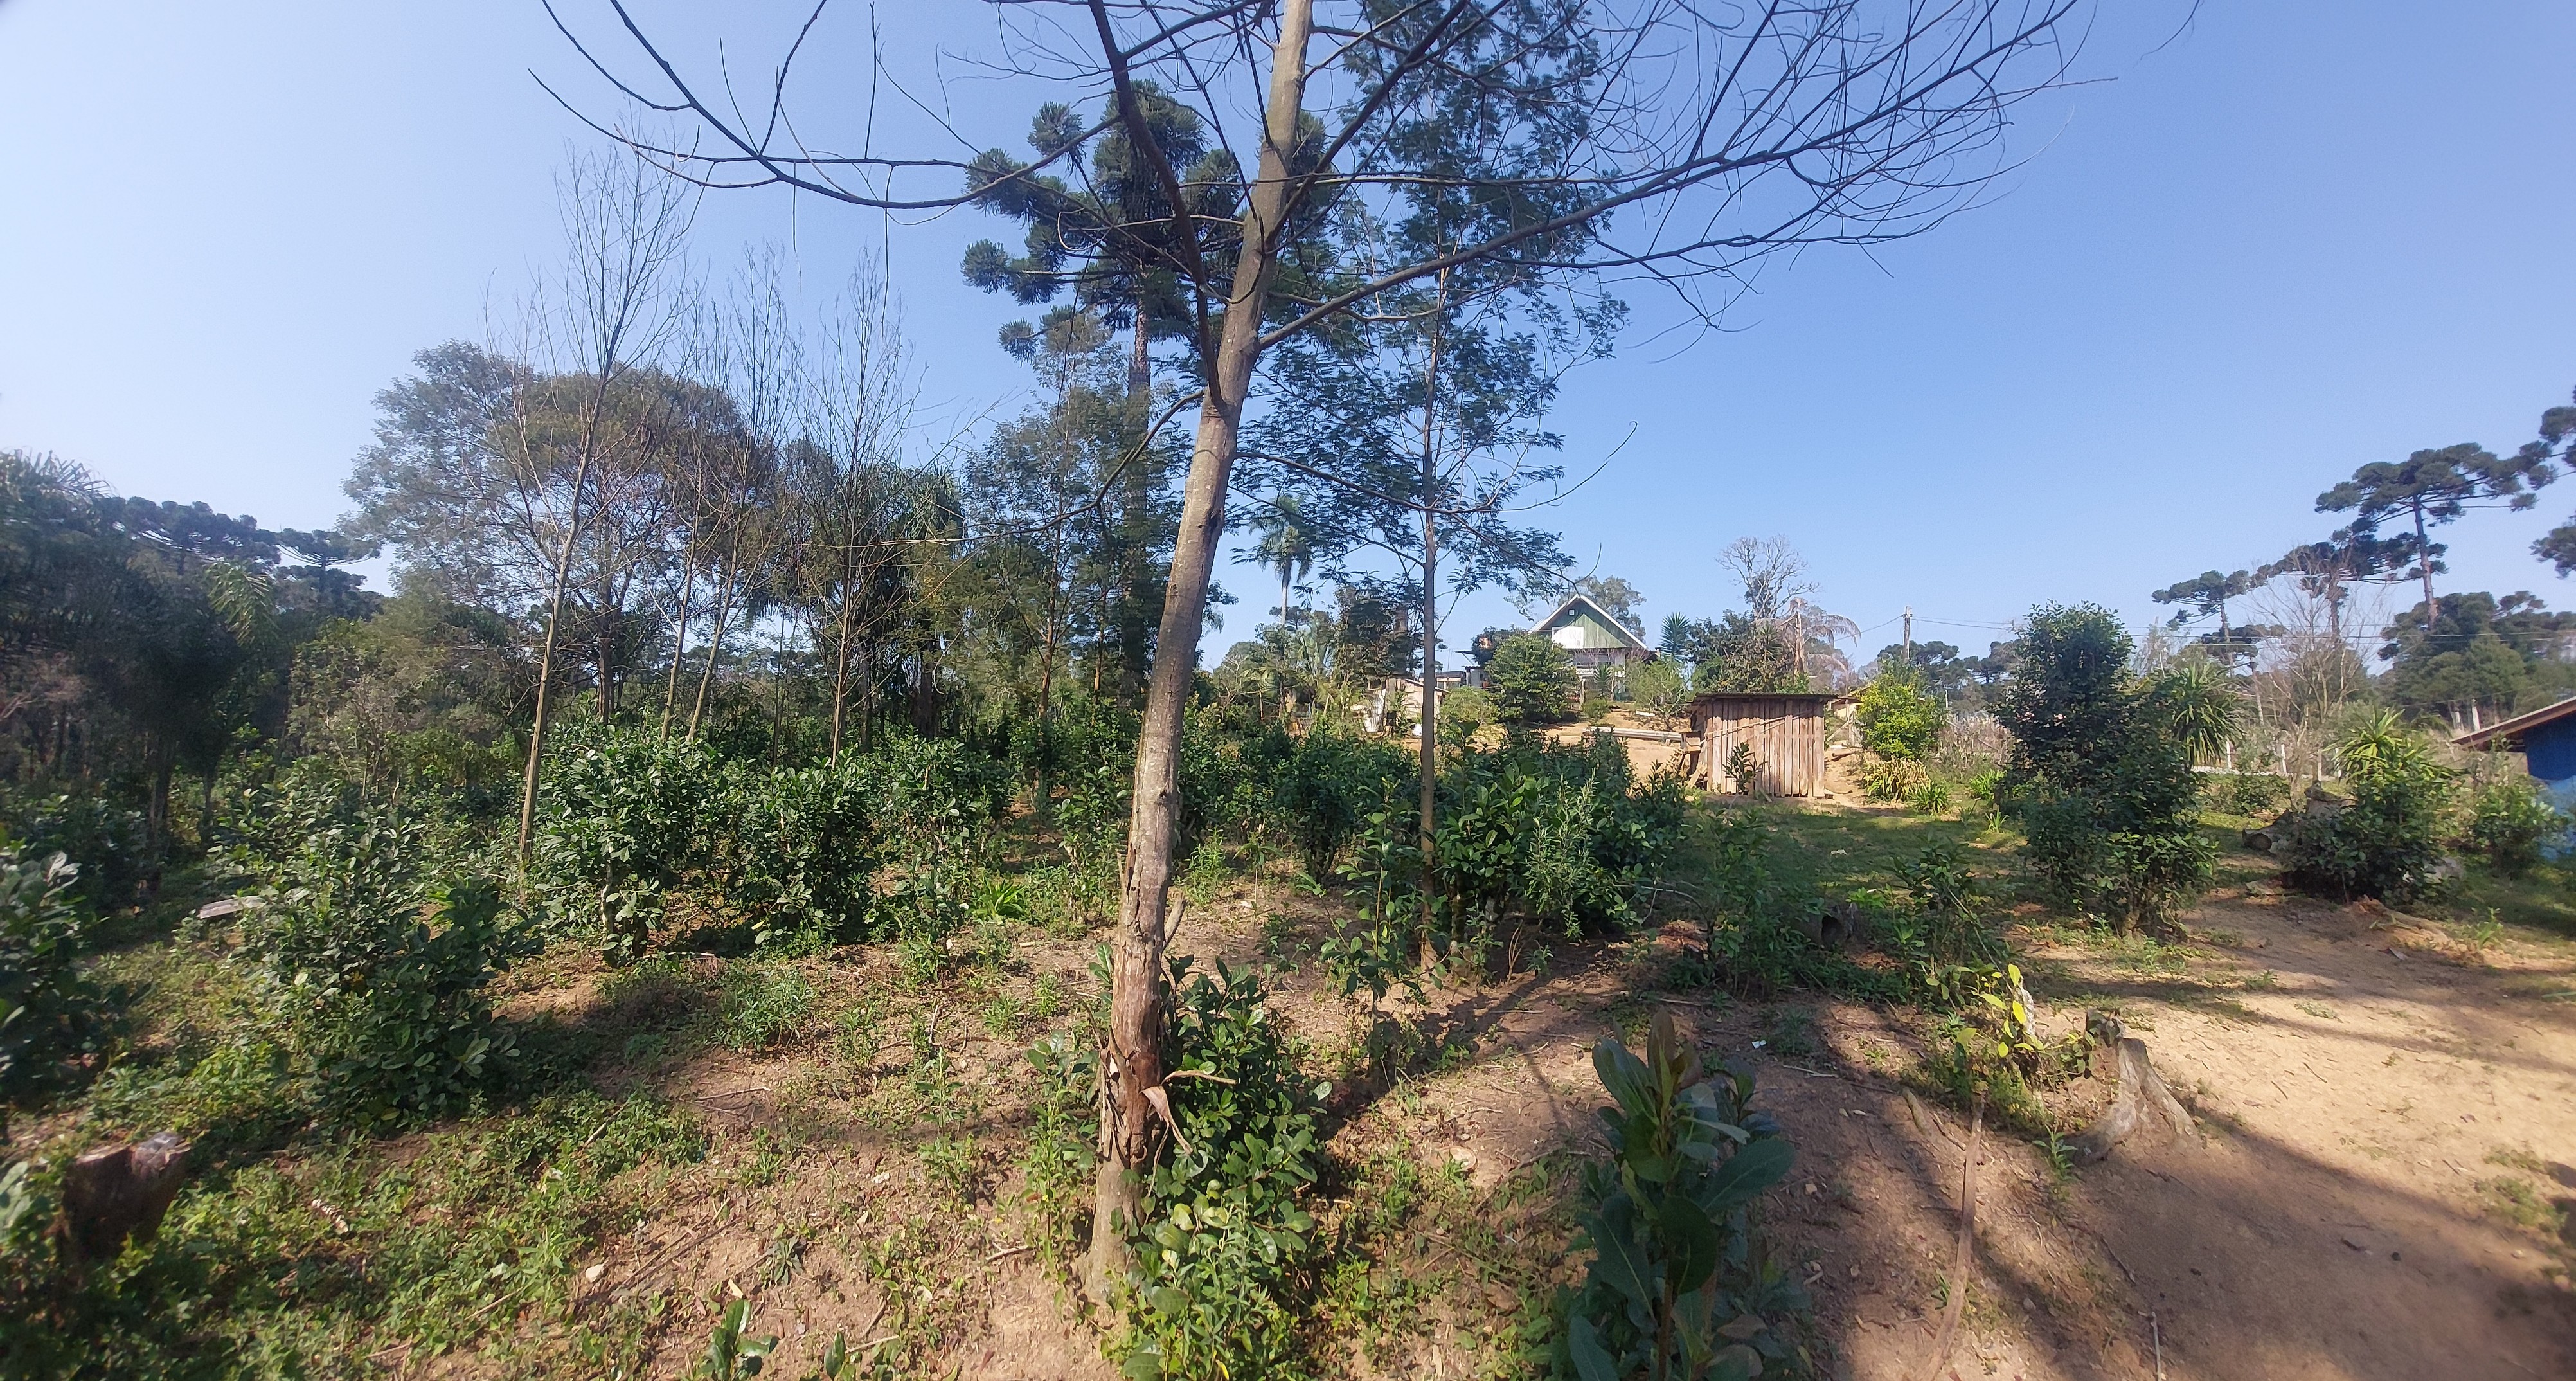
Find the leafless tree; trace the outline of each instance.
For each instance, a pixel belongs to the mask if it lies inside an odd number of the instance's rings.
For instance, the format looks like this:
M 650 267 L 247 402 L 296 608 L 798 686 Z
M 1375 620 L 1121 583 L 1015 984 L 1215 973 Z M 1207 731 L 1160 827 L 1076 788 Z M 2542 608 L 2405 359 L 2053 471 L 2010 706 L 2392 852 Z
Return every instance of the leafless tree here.
M 783 186 L 859 206 L 918 213 L 980 202 L 1005 210 L 1069 192 L 1090 141 L 1115 127 L 1149 163 L 1164 192 L 1131 218 L 1065 219 L 1064 255 L 1144 263 L 1174 274 L 1190 307 L 1199 417 L 1139 748 L 1107 1045 L 1103 1148 L 1087 1283 L 1100 1296 L 1126 1267 L 1123 1224 L 1134 1222 L 1167 1106 L 1159 1050 L 1177 752 L 1245 404 L 1264 350 L 1393 288 L 1460 264 L 1510 261 L 1530 273 L 1627 274 L 1670 286 L 1686 306 L 1711 321 L 1768 257 L 1812 244 L 1869 244 L 1916 233 L 1969 204 L 1996 168 L 2013 104 L 2063 78 L 2080 0 L 1776 0 L 1713 9 L 1681 0 L 1428 0 L 1393 5 L 1331 0 L 1047 0 L 997 8 L 1002 42 L 993 71 L 1049 79 L 1071 98 L 1106 98 L 1100 118 L 1067 114 L 1032 163 L 974 146 L 940 114 L 950 146 L 895 154 L 822 150 L 787 111 L 795 61 L 825 12 L 819 5 L 748 112 L 727 85 L 663 51 L 620 0 L 604 0 L 616 23 L 592 35 L 557 21 L 594 72 L 617 93 L 689 128 L 685 143 L 593 122 L 697 186 Z M 1343 199 L 1381 199 L 1428 185 L 1514 205 L 1510 224 L 1481 239 L 1343 282 L 1308 254 Z M 1221 157 L 1180 169 L 1162 154 L 1139 92 L 1146 80 L 1192 109 Z M 1406 133 L 1461 114 L 1464 101 L 1493 159 L 1424 159 Z M 928 113 L 947 110 L 881 63 L 876 76 Z
M 696 200 L 686 186 L 654 175 L 638 157 L 601 155 L 580 158 L 558 187 L 569 254 L 551 294 L 541 294 L 536 318 L 549 363 L 586 381 L 586 396 L 571 449 L 572 460 L 539 653 L 536 700 L 523 779 L 517 849 L 524 860 L 533 828 L 538 776 L 547 728 L 558 639 L 577 545 L 583 535 L 583 496 L 599 463 L 613 395 L 640 362 L 649 362 L 667 344 L 678 318 L 672 299 Z M 603 657 L 601 695 L 606 699 L 608 668 Z

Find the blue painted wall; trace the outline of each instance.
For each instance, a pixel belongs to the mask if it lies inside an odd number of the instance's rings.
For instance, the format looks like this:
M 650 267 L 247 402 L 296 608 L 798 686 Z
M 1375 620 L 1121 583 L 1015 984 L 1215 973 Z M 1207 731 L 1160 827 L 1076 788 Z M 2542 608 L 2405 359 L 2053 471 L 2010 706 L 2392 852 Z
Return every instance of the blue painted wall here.
M 2576 778 L 2576 714 L 2554 720 L 2525 731 L 2521 736 L 2530 774 L 2541 781 L 2555 783 Z

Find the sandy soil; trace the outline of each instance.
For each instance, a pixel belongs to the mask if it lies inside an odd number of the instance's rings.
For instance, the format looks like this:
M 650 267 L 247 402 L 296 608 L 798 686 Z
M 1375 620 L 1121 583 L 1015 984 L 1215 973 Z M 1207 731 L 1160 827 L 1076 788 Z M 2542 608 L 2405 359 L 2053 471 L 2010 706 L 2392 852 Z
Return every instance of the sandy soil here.
M 1757 1064 L 1763 1102 L 1787 1125 L 1801 1161 L 1768 1208 L 1778 1254 L 1813 1291 L 1818 1371 L 1837 1378 L 2281 1378 L 2576 1377 L 2575 1247 L 2506 1216 L 2497 1185 L 2518 1178 L 2545 1202 L 2576 1204 L 2576 1014 L 2568 953 L 2510 946 L 2474 954 L 2406 917 L 2291 898 L 2260 881 L 2216 894 L 2187 919 L 2193 943 L 2125 949 L 2024 937 L 2046 1028 L 2071 1030 L 2090 1007 L 2120 1014 L 2196 1117 L 2195 1138 L 2122 1143 L 2104 1163 L 2061 1175 L 2038 1146 L 1989 1125 L 1979 1140 L 1974 1264 L 1962 1332 L 1941 1371 L 1930 1371 L 1935 1322 L 1947 1297 L 1963 1182 L 1964 1117 L 1906 1091 L 1926 1034 L 1914 1017 L 1827 999 L 1756 1003 L 1654 994 L 1650 980 L 1696 938 L 1683 924 L 1648 942 L 1561 962 L 1551 977 L 1433 993 L 1430 1006 L 1403 1009 L 1433 1039 L 1474 1053 L 1348 1113 L 1344 1148 L 1394 1132 L 1426 1160 L 1458 1162 L 1488 1191 L 1555 1149 L 1592 1145 L 1599 1094 L 1589 1050 L 1605 1033 L 1634 1033 L 1660 1005 L 1708 1047 Z M 940 1203 L 915 1154 L 838 1119 L 800 1164 L 656 1220 L 601 1261 L 580 1312 L 668 1292 L 681 1303 L 658 1329 L 654 1375 L 683 1370 L 731 1290 L 752 1294 L 755 1331 L 785 1334 L 782 1374 L 799 1374 L 836 1329 L 861 1346 L 886 1331 L 890 1308 L 938 1320 L 940 1375 L 1015 1378 L 1112 1375 L 1064 1289 L 1024 1252 L 1007 1166 L 998 1159 L 971 1208 Z M 699 1064 L 674 1091 L 729 1128 L 724 1155 L 757 1155 L 757 1131 L 844 1096 L 786 1055 Z M 1459 1375 L 1457 1337 L 1506 1330 L 1512 1302 L 1475 1285 L 1447 1303 L 1432 1333 L 1353 1361 L 1353 1375 Z M 1193 909 L 1181 948 L 1243 966 L 1259 961 L 1269 913 L 1320 928 L 1332 904 L 1263 892 Z M 1013 1116 L 1018 1049 L 959 1024 L 950 1055 L 994 1131 Z M 1278 1005 L 1320 1045 L 1348 1038 L 1349 1010 L 1291 983 Z M 852 1254 L 900 1232 L 936 1234 L 919 1280 L 870 1269 Z M 2070 1131 L 2107 1099 L 2101 1082 L 2081 1079 L 2050 1094 Z M 787 1234 L 812 1244 L 784 1280 L 763 1255 Z M 1028 955 L 1071 979 L 1083 946 Z
M 2563 958 L 2503 955 L 2468 961 L 2440 934 L 2370 908 L 2342 908 L 2270 895 L 2219 895 L 2187 919 L 2202 944 L 2164 949 L 2146 966 L 2072 946 L 2039 949 L 2035 986 L 2059 1030 L 2092 1005 L 2119 1011 L 2193 1112 L 2202 1135 L 2190 1141 L 2124 1142 L 2106 1162 L 2058 1179 L 2038 1147 L 1988 1129 L 1979 1151 L 1976 1268 L 1962 1336 L 1941 1376 L 2031 1378 L 2484 1378 L 2576 1376 L 2576 1304 L 2566 1287 L 2568 1250 L 2500 1217 L 2491 1184 L 2518 1173 L 2563 1202 L 2576 1177 L 2576 1006 L 2531 995 L 2570 970 Z M 1925 1377 L 1955 1240 L 1966 1126 L 1956 1113 L 1907 1096 L 1902 1079 L 1922 1034 L 1866 1006 L 1829 1002 L 1812 1007 L 1805 1057 L 1775 1057 L 1781 1011 L 1742 1006 L 1672 1007 L 1709 1042 L 1761 1067 L 1763 1098 L 1801 1147 L 1800 1167 L 1773 1202 L 1781 1244 L 1813 1289 L 1831 1376 Z M 1505 1051 L 1441 1085 L 1433 1101 L 1465 1110 L 1463 1149 L 1486 1174 L 1584 1136 L 1597 1093 L 1585 1054 L 1615 993 L 1596 974 L 1494 994 L 1470 1018 L 1488 1024 Z M 2079 1084 L 2063 1096 L 2079 1110 L 2105 1093 Z

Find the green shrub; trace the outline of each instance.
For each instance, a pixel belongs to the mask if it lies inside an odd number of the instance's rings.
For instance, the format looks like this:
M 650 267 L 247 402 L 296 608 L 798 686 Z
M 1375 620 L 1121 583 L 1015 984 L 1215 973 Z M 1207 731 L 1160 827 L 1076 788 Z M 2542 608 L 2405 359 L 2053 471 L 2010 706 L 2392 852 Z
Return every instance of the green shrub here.
M 2213 777 L 2211 788 L 2212 803 L 2221 810 L 2241 816 L 2262 816 L 2279 810 L 2288 802 L 2289 791 L 2287 780 L 2275 774 L 2257 772 L 2239 772 Z
M 1688 683 L 1679 667 L 1668 657 L 1631 666 L 1628 671 L 1628 690 L 1638 710 L 1663 722 L 1673 721 L 1684 713 L 1692 699 Z
M 0 804 L 0 820 L 28 858 L 60 852 L 79 868 L 74 890 L 97 915 L 137 903 L 144 882 L 159 865 L 142 812 L 116 805 L 96 793 L 44 795 L 27 801 L 13 797 Z
M 1624 750 L 1605 735 L 1584 748 L 1520 743 L 1495 754 L 1471 753 L 1443 779 L 1441 824 L 1435 842 L 1437 910 L 1446 929 L 1434 944 L 1471 956 L 1512 920 L 1526 920 L 1567 934 L 1625 926 L 1634 920 L 1637 893 L 1678 844 L 1686 815 L 1685 782 L 1678 766 L 1635 784 Z M 1382 889 L 1403 897 L 1414 884 L 1400 871 Z
M 2035 608 L 2021 642 L 2020 666 L 1997 715 L 2016 741 L 2000 795 L 2017 807 L 2028 837 L 2028 856 L 2043 888 L 2061 907 L 2114 920 L 2123 931 L 2166 920 L 2211 873 L 2215 847 L 2200 831 L 2200 799 L 2188 736 L 2205 730 L 2205 696 L 2172 678 L 2141 682 L 2127 670 L 2133 644 L 2112 615 L 2096 606 Z
M 1462 686 L 1442 694 L 1438 700 L 1435 734 L 1440 747 L 1454 751 L 1468 748 L 1482 729 L 1499 721 L 1501 714 L 1499 705 L 1489 693 L 1477 687 Z
M 1164 1051 L 1169 1096 L 1181 1136 L 1148 1178 L 1144 1220 L 1136 1241 L 1135 1307 L 1115 1348 L 1133 1377 L 1214 1378 L 1273 1374 L 1294 1356 L 1293 1292 L 1311 1265 L 1314 1221 L 1300 1203 L 1316 1178 L 1320 1151 L 1315 1134 L 1318 1103 L 1327 1091 L 1299 1075 L 1290 1043 L 1265 1005 L 1259 981 L 1218 965 L 1214 975 L 1192 972 L 1186 958 L 1176 961 Z
M 358 898 L 355 888 L 331 897 L 285 896 L 273 905 L 261 947 L 300 1053 L 319 1077 L 323 1099 L 344 1117 L 364 1127 L 389 1127 L 459 1111 L 490 1087 L 512 1057 L 515 1041 L 495 1020 L 486 987 L 501 967 L 534 947 L 488 883 L 466 883 L 430 892 L 426 914 L 394 897 Z
M 764 948 L 803 931 L 854 940 L 864 933 L 873 896 L 872 877 L 884 854 L 877 826 L 881 806 L 875 777 L 858 758 L 845 758 L 839 762 L 763 775 L 744 774 L 734 785 L 723 813 L 721 887 L 728 904 L 752 917 L 754 943 Z
M 1578 675 L 1565 651 L 1546 636 L 1523 633 L 1503 640 L 1486 666 L 1486 683 L 1504 722 L 1517 725 L 1553 723 L 1566 717 L 1580 690 Z
M 2532 780 L 2520 776 L 2489 783 L 2476 794 L 2465 838 L 2466 846 L 2484 857 L 2496 872 L 2508 877 L 2520 877 L 2540 861 L 2547 846 L 2565 837 L 2569 826 L 2568 817 L 2551 804 Z
M 1416 770 L 1412 757 L 1391 743 L 1318 730 L 1297 741 L 1277 768 L 1271 789 L 1302 865 L 1317 881 L 1328 877 L 1347 844 Z
M 702 745 L 665 742 L 642 729 L 572 728 L 545 764 L 530 879 L 557 918 L 595 928 L 612 960 L 629 963 L 646 953 L 669 892 L 681 879 L 714 858 L 714 831 L 721 827 L 722 776 L 712 754 Z
M 1678 1035 L 1668 1014 L 1656 1013 L 1642 1059 L 1607 1037 L 1595 1046 L 1595 1070 L 1615 1105 L 1599 1110 L 1613 1154 L 1584 1168 L 1581 1241 L 1593 1254 L 1580 1290 L 1563 1297 L 1567 1326 L 1553 1357 L 1555 1375 L 1588 1381 L 1751 1376 L 1791 1360 L 1798 1348 L 1784 1322 L 1809 1308 L 1808 1297 L 1770 1257 L 1752 1214 L 1757 1196 L 1788 1174 L 1795 1153 L 1769 1115 L 1750 1109 L 1755 1080 L 1749 1071 L 1725 1070 L 1713 1077 Z
M 1879 906 L 1876 926 L 1880 947 L 1903 966 L 1912 999 L 1941 1011 L 1957 1011 L 1970 1000 L 1979 976 L 2009 962 L 2009 953 L 2001 938 L 1984 924 L 1979 914 L 1980 901 L 1965 849 L 1953 841 L 1935 840 L 1898 870 L 1906 891 L 1906 906 Z
M 71 1058 L 89 1050 L 102 998 L 77 968 L 83 942 L 83 918 L 73 896 L 80 870 L 59 852 L 39 855 L 23 849 L 0 855 L 0 1101 L 12 1101 L 47 1082 Z
M 1946 710 L 1939 700 L 1923 691 L 1914 675 L 1902 673 L 1882 673 L 1863 688 L 1858 697 L 1857 716 L 1863 749 L 1889 759 L 1918 760 L 1930 754 L 1937 744 L 1946 721 Z
M 2337 745 L 2353 798 L 2341 808 L 2303 812 L 2288 829 L 2288 879 L 2301 889 L 2341 899 L 2367 896 L 2400 902 L 2439 890 L 2446 815 L 2453 794 L 2454 775 L 2434 761 L 2429 744 L 2403 727 L 2392 712 L 2380 711 L 2348 732 Z

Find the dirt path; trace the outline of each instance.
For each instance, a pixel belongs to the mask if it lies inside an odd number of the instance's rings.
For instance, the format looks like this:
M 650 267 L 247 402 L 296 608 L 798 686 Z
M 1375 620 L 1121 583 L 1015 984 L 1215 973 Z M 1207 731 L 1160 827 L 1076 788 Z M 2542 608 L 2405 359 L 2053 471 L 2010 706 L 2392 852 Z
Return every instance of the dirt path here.
M 2192 1109 L 2204 1133 L 2198 1143 L 2124 1144 L 2104 1163 L 2060 1179 L 2037 1147 L 1989 1129 L 1980 1155 L 1977 1266 L 1962 1337 L 1942 1375 L 2029 1378 L 2495 1378 L 2576 1376 L 2576 1305 L 2565 1285 L 2567 1248 L 2505 1218 L 2497 1184 L 2518 1178 L 2543 1205 L 2576 1189 L 2576 1006 L 2531 996 L 2539 977 L 2565 987 L 2563 959 L 2465 960 L 2443 938 L 2377 912 L 2280 897 L 2217 896 L 2188 919 L 2204 943 L 2123 953 L 2067 946 L 2039 948 L 2034 983 L 2060 1026 L 2091 1005 L 2118 1010 Z M 1924 1376 L 1954 1247 L 1965 1127 L 1956 1113 L 1907 1098 L 1901 1078 L 1922 1037 L 1903 1022 L 1853 1003 L 1761 1005 L 1671 1004 L 1704 1041 L 1762 1066 L 1762 1097 L 1801 1147 L 1800 1169 L 1774 1198 L 1780 1249 L 1815 1294 L 1828 1375 L 1891 1380 Z M 1606 962 L 1587 973 L 1482 995 L 1455 1012 L 1493 1042 L 1473 1068 L 1430 1081 L 1425 1143 L 1450 1138 L 1486 1182 L 1554 1146 L 1586 1140 L 1598 1093 L 1586 1053 L 1592 1040 L 1641 1014 Z

